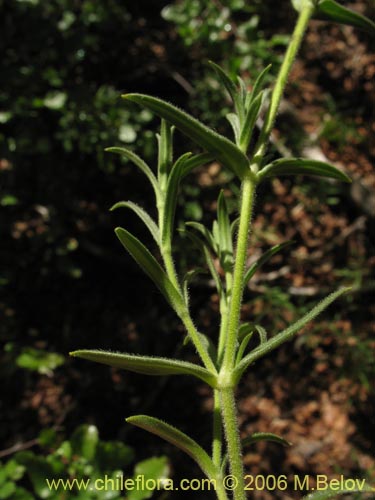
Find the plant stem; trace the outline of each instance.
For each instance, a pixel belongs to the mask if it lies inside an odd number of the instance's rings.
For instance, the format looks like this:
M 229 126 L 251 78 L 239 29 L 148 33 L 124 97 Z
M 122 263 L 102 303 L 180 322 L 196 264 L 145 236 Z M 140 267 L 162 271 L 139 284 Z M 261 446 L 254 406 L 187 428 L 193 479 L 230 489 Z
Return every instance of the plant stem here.
M 229 387 L 220 390 L 220 399 L 222 415 L 226 435 L 228 455 L 231 473 L 234 477 L 237 485 L 233 492 L 233 496 L 234 500 L 246 500 L 244 477 L 244 473 L 242 459 L 241 447 L 238 428 L 236 408 L 233 388 Z
M 217 372 L 216 368 L 206 348 L 202 342 L 191 318 L 188 308 L 186 308 L 179 316 L 185 327 L 205 367 L 211 372 L 216 374 Z M 172 246 L 171 242 L 167 242 L 167 244 L 162 245 L 160 249 L 165 266 L 167 275 L 177 290 L 181 295 L 181 287 L 177 275 L 172 255 Z M 164 215 L 164 202 L 158 207 L 159 217 L 159 227 L 162 227 Z
M 211 358 L 204 344 L 202 343 L 199 332 L 197 330 L 191 318 L 188 310 L 187 309 L 179 316 L 184 325 L 192 341 L 195 346 L 200 357 L 205 367 L 213 374 L 217 374 L 217 370 L 214 363 Z
M 314 6 L 309 2 L 305 2 L 305 6 L 300 12 L 299 16 L 281 67 L 277 79 L 272 95 L 270 106 L 268 110 L 262 130 L 256 145 L 252 163 L 254 163 L 259 167 L 267 146 L 268 139 L 273 128 L 278 111 L 281 99 L 283 95 L 293 63 L 300 47 L 309 22 L 314 10 Z
M 220 311 L 221 319 L 219 337 L 217 360 L 217 362 L 218 366 L 222 366 L 221 365 L 223 358 L 224 351 L 226 343 L 226 339 L 228 324 L 228 307 L 227 303 L 226 303 L 221 306 Z
M 213 432 L 212 455 L 213 464 L 220 468 L 221 463 L 222 449 L 222 427 L 220 407 L 220 396 L 219 391 L 215 389 L 214 392 L 214 398 L 213 421 Z
M 231 374 L 234 365 L 241 305 L 244 283 L 244 271 L 247 255 L 249 227 L 251 222 L 254 194 L 256 185 L 252 176 L 248 175 L 243 181 L 242 188 L 242 194 L 240 208 L 240 220 L 238 233 L 236 254 L 233 275 L 233 282 L 232 291 L 229 309 L 228 326 L 223 364 L 222 368 L 224 373 Z
M 173 259 L 172 254 L 171 244 L 167 245 L 163 245 L 161 249 L 161 251 L 165 266 L 167 274 L 169 278 L 178 291 L 179 289 L 180 291 L 180 285 L 178 281 L 177 276 L 176 270 Z

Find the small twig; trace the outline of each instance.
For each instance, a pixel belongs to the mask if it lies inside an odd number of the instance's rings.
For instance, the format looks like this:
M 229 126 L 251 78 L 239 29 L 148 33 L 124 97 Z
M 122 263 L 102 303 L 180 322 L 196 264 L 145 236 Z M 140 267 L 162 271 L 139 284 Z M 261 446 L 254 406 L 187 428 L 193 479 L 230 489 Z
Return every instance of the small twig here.
M 9 448 L 8 448 L 4 450 L 0 451 L 0 458 L 3 458 L 12 454 L 16 453 L 16 452 L 28 449 L 38 444 L 39 440 L 36 438 L 33 439 L 23 443 L 17 443 Z

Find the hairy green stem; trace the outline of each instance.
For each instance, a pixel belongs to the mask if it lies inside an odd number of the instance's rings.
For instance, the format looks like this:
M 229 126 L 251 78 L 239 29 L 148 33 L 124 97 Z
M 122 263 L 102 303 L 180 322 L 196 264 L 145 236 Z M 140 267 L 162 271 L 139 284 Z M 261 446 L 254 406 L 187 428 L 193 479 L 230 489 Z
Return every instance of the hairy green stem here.
M 253 201 L 256 183 L 252 177 L 246 176 L 242 184 L 242 195 L 240 207 L 240 216 L 235 263 L 233 272 L 232 289 L 228 317 L 228 328 L 221 330 L 219 348 L 223 343 L 225 337 L 224 356 L 219 377 L 220 401 L 227 443 L 230 469 L 237 482 L 237 487 L 234 491 L 234 500 L 245 500 L 244 481 L 244 472 L 241 454 L 241 449 L 234 394 L 234 387 L 233 374 L 238 336 L 238 331 L 244 284 L 244 271 L 248 247 L 248 237 L 252 214 Z M 299 49 L 309 21 L 313 12 L 313 7 L 307 2 L 300 14 L 276 82 L 270 105 L 251 163 L 258 169 L 266 150 L 268 140 L 277 115 L 283 93 L 295 58 Z
M 201 339 L 197 330 L 193 322 L 187 309 L 180 315 L 180 319 L 181 319 L 192 341 L 195 346 L 200 357 L 205 367 L 213 374 L 217 374 L 217 370 L 214 363 L 209 354 Z
M 212 454 L 212 458 L 213 462 L 216 467 L 220 468 L 222 455 L 222 425 L 220 407 L 220 396 L 219 391 L 215 389 L 214 392 L 214 397 L 213 420 L 213 433 Z
M 168 276 L 171 281 L 178 291 L 179 289 L 180 291 L 180 285 L 178 281 L 175 265 L 173 260 L 172 253 L 171 244 L 167 245 L 163 245 L 161 249 L 161 251 L 166 270 Z
M 202 342 L 191 318 L 188 308 L 186 308 L 179 316 L 185 327 L 205 367 L 213 373 L 217 373 L 216 368 L 206 348 Z M 181 287 L 177 275 L 175 266 L 172 255 L 172 247 L 171 240 L 161 245 L 160 249 L 164 263 L 167 275 L 177 290 L 181 293 Z M 165 200 L 164 197 L 158 204 L 159 224 L 160 231 L 161 233 L 164 221 Z
M 228 324 L 228 307 L 226 302 L 225 305 L 222 306 L 220 311 L 221 315 L 220 331 L 219 336 L 218 348 L 217 361 L 218 366 L 222 366 L 221 365 L 223 358 L 224 351 L 226 343 L 226 339 Z
M 216 480 L 216 495 L 218 499 L 219 500 L 228 500 L 228 498 L 226 490 L 223 484 L 223 480 L 221 476 L 219 476 Z
M 232 372 L 234 366 L 241 306 L 244 286 L 244 270 L 246 261 L 248 245 L 248 237 L 252 214 L 253 202 L 254 194 L 256 185 L 252 176 L 248 175 L 243 181 L 240 209 L 240 220 L 238 233 L 236 254 L 233 275 L 233 283 L 229 309 L 228 324 L 224 357 L 222 370 L 228 374 Z
M 220 401 L 222 414 L 227 442 L 227 447 L 231 474 L 233 475 L 236 486 L 233 492 L 233 496 L 234 500 L 246 500 L 243 465 L 240 440 L 238 428 L 236 407 L 233 388 L 229 387 L 220 390 Z
M 255 148 L 255 153 L 253 157 L 253 163 L 259 167 L 266 150 L 268 139 L 274 125 L 281 101 L 293 63 L 300 47 L 309 22 L 314 11 L 314 6 L 307 2 L 301 11 L 290 42 L 277 78 L 274 89 L 272 94 L 270 106 L 266 115 L 263 127 Z

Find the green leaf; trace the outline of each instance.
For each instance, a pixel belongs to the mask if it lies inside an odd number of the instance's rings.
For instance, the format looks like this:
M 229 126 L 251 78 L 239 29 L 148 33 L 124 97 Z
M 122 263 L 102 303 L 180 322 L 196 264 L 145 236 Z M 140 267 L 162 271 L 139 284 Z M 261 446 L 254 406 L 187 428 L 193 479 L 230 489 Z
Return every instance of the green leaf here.
M 170 122 L 178 128 L 191 139 L 210 153 L 219 161 L 229 168 L 241 179 L 249 172 L 249 161 L 236 145 L 225 137 L 217 133 L 200 122 L 185 112 L 170 104 L 162 100 L 149 96 L 141 94 L 127 94 L 122 97 L 144 106 Z
M 10 459 L 3 467 L 3 471 L 5 471 L 5 473 L 6 477 L 14 481 L 17 481 L 21 479 L 24 475 L 25 470 L 26 470 L 24 466 L 20 464 L 15 460 L 14 459 Z
M 217 470 L 211 459 L 208 455 L 195 441 L 179 430 L 172 426 L 156 418 L 143 415 L 141 415 L 126 418 L 127 423 L 137 426 L 154 434 L 174 445 L 189 455 L 200 467 L 205 474 L 210 478 L 214 478 L 217 474 Z
M 243 373 L 249 365 L 270 352 L 285 342 L 289 340 L 303 327 L 323 311 L 333 302 L 344 293 L 348 292 L 351 288 L 347 287 L 332 293 L 311 309 L 308 313 L 284 330 L 268 340 L 244 357 L 240 363 L 236 367 L 234 371 L 234 377 L 237 382 L 240 379 Z
M 220 297 L 222 299 L 224 292 L 221 281 L 212 259 L 210 253 L 208 246 L 204 241 L 194 233 L 188 231 L 184 231 L 184 234 L 189 237 L 199 250 L 203 253 L 205 260 L 215 284 Z
M 172 283 L 165 272 L 156 260 L 142 243 L 128 231 L 120 227 L 115 229 L 115 233 L 125 248 L 147 275 L 151 278 L 167 300 L 179 315 L 183 309 L 184 311 L 184 300 Z
M 154 239 L 158 246 L 160 245 L 160 235 L 158 227 L 154 221 L 145 210 L 138 205 L 130 201 L 122 201 L 113 205 L 110 209 L 112 211 L 122 207 L 130 209 L 135 212 L 138 216 L 144 223 L 149 230 Z
M 72 447 L 73 454 L 79 455 L 89 461 L 92 461 L 95 456 L 97 446 L 99 441 L 99 437 L 98 430 L 94 425 L 80 425 L 74 432 L 70 440 Z
M 186 304 L 190 303 L 189 302 L 189 285 L 198 274 L 206 274 L 207 272 L 205 269 L 201 268 L 197 268 L 187 272 L 184 277 L 182 283 L 182 287 L 184 292 L 184 296 Z
M 194 169 L 207 163 L 211 162 L 214 158 L 212 154 L 208 153 L 202 153 L 195 155 L 185 160 L 181 174 L 181 180 L 187 175 Z
M 18 367 L 26 369 L 32 371 L 36 371 L 41 374 L 51 375 L 53 371 L 60 366 L 65 363 L 65 358 L 60 354 L 46 351 L 29 347 L 25 347 L 22 351 L 20 355 L 16 359 L 16 364 Z
M 18 204 L 19 203 L 19 199 L 15 196 L 10 194 L 5 194 L 7 195 L 2 196 L 0 200 L 0 205 L 4 207 L 10 206 L 14 206 Z
M 236 96 L 238 91 L 236 86 L 232 79 L 229 76 L 221 67 L 212 61 L 208 61 L 209 65 L 213 68 L 219 78 L 221 82 L 227 90 L 233 101 L 234 102 L 235 102 Z
M 240 124 L 239 119 L 237 114 L 233 113 L 227 113 L 226 117 L 231 126 L 233 130 L 235 141 L 235 142 L 238 146 L 239 143 L 240 137 Z
M 239 146 L 242 151 L 246 151 L 250 142 L 255 125 L 261 106 L 263 98 L 263 90 L 252 102 L 249 106 L 240 136 L 239 142 Z
M 350 25 L 365 31 L 369 33 L 370 35 L 375 36 L 375 23 L 368 18 L 347 8 L 332 0 L 320 0 L 316 8 L 316 16 L 315 17 L 319 19 L 337 22 L 343 24 Z
M 364 493 L 369 492 L 374 492 L 375 488 L 373 488 L 369 485 L 365 483 L 365 480 L 355 479 L 357 486 L 353 488 L 348 489 L 344 488 L 345 489 L 334 489 L 328 488 L 321 491 L 316 491 L 305 496 L 300 500 L 324 500 L 335 499 L 339 496 L 350 493 L 352 494 L 362 492 Z
M 253 333 L 252 331 L 246 335 L 245 336 L 242 341 L 238 349 L 236 357 L 236 364 L 238 364 L 241 360 L 245 352 L 247 346 L 253 335 Z
M 110 147 L 105 149 L 106 152 L 110 152 L 112 153 L 119 154 L 129 159 L 134 164 L 146 175 L 150 182 L 154 190 L 157 200 L 160 195 L 160 191 L 157 179 L 148 165 L 137 155 L 131 151 L 125 148 L 121 147 Z
M 263 254 L 257 261 L 252 264 L 245 274 L 244 281 L 245 286 L 254 275 L 260 267 L 264 264 L 274 255 L 280 251 L 294 243 L 292 240 L 274 246 Z
M 16 490 L 16 485 L 13 481 L 7 481 L 0 485 L 0 500 L 12 499 L 14 494 Z
M 265 432 L 257 432 L 247 437 L 242 440 L 241 441 L 242 446 L 245 447 L 261 441 L 268 441 L 275 442 L 284 446 L 291 446 L 291 443 L 283 438 L 273 433 Z
M 151 498 L 154 495 L 155 491 L 147 488 L 147 484 L 156 484 L 168 478 L 170 473 L 170 468 L 166 457 L 152 457 L 136 464 L 134 471 L 134 479 L 140 476 L 145 479 L 140 486 L 140 488 L 135 488 L 127 492 L 126 500 L 143 500 Z M 144 490 L 142 487 L 144 484 Z
M 217 208 L 217 212 L 219 244 L 219 256 L 222 267 L 225 272 L 231 271 L 233 263 L 233 246 L 231 229 L 227 205 L 224 194 L 222 189 L 218 198 Z
M 99 441 L 97 448 L 95 459 L 95 463 L 97 466 L 98 470 L 105 472 L 106 471 L 122 470 L 130 464 L 134 459 L 134 452 L 132 448 L 119 441 Z
M 264 85 L 264 82 L 272 66 L 271 64 L 270 64 L 261 72 L 257 78 L 253 87 L 252 91 L 247 94 L 245 107 L 247 111 L 248 110 L 253 101 L 257 98 L 261 91 Z
M 161 121 L 161 134 L 157 134 L 158 146 L 158 178 L 159 184 L 163 189 L 166 185 L 169 173 L 172 166 L 173 160 L 173 133 L 174 127 L 173 127 L 163 119 Z
M 252 333 L 254 329 L 254 324 L 249 322 L 248 322 L 241 324 L 238 331 L 238 340 L 241 341 L 250 333 Z
M 216 384 L 216 378 L 206 369 L 198 365 L 191 363 L 174 359 L 136 355 L 124 353 L 111 352 L 98 350 L 78 350 L 70 353 L 71 356 L 80 358 L 141 374 L 155 376 L 182 375 L 192 375 L 202 380 L 211 386 Z
M 226 72 L 218 65 L 210 60 L 209 63 L 212 68 L 213 68 L 219 78 L 219 79 L 228 92 L 235 106 L 237 113 L 241 120 L 243 117 L 244 111 L 241 97 L 239 93 L 236 85 Z
M 253 444 L 257 442 L 264 441 L 268 441 L 275 442 L 284 446 L 289 446 L 292 444 L 283 438 L 272 433 L 259 432 L 251 435 L 241 440 L 241 447 L 244 448 Z M 228 454 L 225 454 L 223 458 L 222 463 L 221 469 L 224 473 L 228 460 Z
M 61 462 L 60 469 L 56 467 L 45 458 L 35 454 L 30 451 L 23 451 L 16 454 L 15 458 L 17 462 L 26 467 L 27 475 L 29 476 L 34 492 L 38 498 L 46 499 L 55 498 L 55 492 L 49 488 L 46 482 L 46 478 L 63 477 L 64 473 L 64 466 Z
M 239 85 L 239 91 L 238 91 L 241 109 L 241 113 L 239 113 L 240 121 L 244 119 L 242 116 L 245 105 L 246 97 L 248 93 L 248 90 L 246 85 L 243 79 L 239 76 L 237 76 L 237 80 Z
M 35 497 L 28 491 L 22 487 L 17 486 L 16 490 L 15 491 L 10 498 L 12 499 L 10 500 L 35 500 Z
M 280 159 L 273 162 L 264 167 L 257 175 L 259 180 L 262 181 L 263 179 L 282 175 L 310 175 L 331 178 L 350 183 L 351 179 L 344 173 L 335 167 L 324 162 L 314 160 L 299 158 L 292 158 L 288 159 Z
M 267 340 L 267 333 L 265 329 L 259 325 L 255 325 L 255 329 L 258 333 L 261 345 L 265 343 Z
M 172 241 L 172 234 L 176 208 L 178 192 L 180 181 L 184 168 L 185 161 L 190 158 L 192 153 L 186 153 L 180 157 L 173 166 L 167 182 L 164 208 L 163 213 L 164 217 L 163 218 L 161 230 L 161 241 L 162 245 Z
M 203 224 L 194 221 L 190 221 L 185 223 L 186 226 L 193 228 L 199 232 L 203 237 L 205 242 L 210 250 L 217 254 L 219 250 L 218 246 L 215 241 L 212 234 Z

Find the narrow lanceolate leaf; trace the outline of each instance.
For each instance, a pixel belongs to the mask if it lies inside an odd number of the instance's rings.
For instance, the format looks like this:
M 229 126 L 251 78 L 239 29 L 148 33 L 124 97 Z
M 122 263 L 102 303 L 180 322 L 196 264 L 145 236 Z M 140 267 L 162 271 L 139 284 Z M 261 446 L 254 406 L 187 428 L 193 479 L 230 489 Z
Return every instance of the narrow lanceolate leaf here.
M 265 343 L 267 340 L 267 333 L 265 329 L 259 325 L 257 325 L 256 324 L 255 329 L 258 333 L 260 342 L 261 345 Z
M 209 65 L 213 68 L 220 80 L 228 92 L 234 103 L 236 98 L 237 92 L 237 88 L 235 84 L 226 72 L 218 65 L 212 61 L 208 61 Z
M 159 187 L 158 182 L 155 176 L 150 168 L 145 161 L 141 159 L 138 155 L 127 149 L 122 147 L 110 147 L 105 149 L 106 152 L 110 152 L 118 154 L 123 156 L 129 159 L 133 163 L 146 175 L 150 182 L 155 192 L 157 199 L 160 191 Z
M 262 91 L 254 100 L 250 105 L 246 115 L 242 130 L 240 135 L 239 146 L 242 151 L 246 152 L 252 136 L 254 128 L 260 109 L 262 103 L 263 93 Z
M 350 25 L 367 32 L 371 35 L 375 37 L 375 23 L 370 19 L 339 4 L 339 3 L 332 0 L 320 0 L 317 5 L 315 13 L 316 13 L 315 17 L 319 19 L 337 22 L 343 24 Z
M 288 241 L 281 244 L 276 245 L 271 248 L 267 251 L 255 262 L 248 269 L 245 274 L 244 281 L 245 286 L 249 281 L 260 268 L 263 265 L 274 255 L 280 251 L 294 243 L 293 241 Z
M 242 446 L 245 447 L 261 441 L 268 441 L 275 442 L 284 446 L 291 446 L 291 443 L 285 439 L 273 433 L 263 432 L 253 433 L 252 435 L 247 437 L 242 440 L 241 441 Z
M 241 362 L 236 366 L 234 375 L 236 380 L 238 381 L 243 373 L 249 365 L 270 352 L 285 342 L 291 339 L 294 335 L 323 311 L 333 302 L 339 297 L 350 290 L 350 287 L 346 288 L 343 288 L 331 294 L 319 303 L 308 313 L 284 330 L 268 340 L 255 349 L 243 358 Z
M 173 124 L 192 140 L 214 156 L 219 161 L 229 168 L 241 179 L 249 172 L 249 162 L 247 158 L 234 143 L 230 141 L 225 137 L 217 133 L 202 123 L 185 112 L 170 104 L 160 99 L 141 94 L 128 94 L 123 97 L 139 104 L 149 109 L 166 120 Z
M 110 352 L 98 350 L 78 350 L 70 353 L 71 356 L 80 358 L 118 368 L 141 374 L 155 376 L 180 375 L 192 375 L 202 380 L 212 386 L 216 383 L 215 378 L 209 371 L 202 367 L 191 363 L 174 359 L 136 355 L 125 353 Z
M 162 438 L 188 454 L 200 467 L 207 477 L 214 478 L 217 474 L 217 470 L 211 459 L 205 451 L 192 439 L 176 428 L 156 418 L 143 415 L 138 415 L 127 418 L 126 421 L 131 424 L 139 427 Z
M 131 233 L 121 227 L 116 228 L 115 232 L 120 241 L 129 253 L 143 270 L 154 282 L 177 313 L 180 314 L 184 308 L 184 300 L 180 294 L 169 279 L 167 275 L 156 260 L 145 246 L 135 237 Z
M 253 335 L 253 333 L 252 331 L 246 335 L 243 339 L 238 349 L 236 356 L 236 364 L 238 364 L 240 362 L 244 355 L 249 342 L 251 339 Z
M 248 334 L 249 334 L 253 332 L 255 326 L 254 324 L 249 322 L 244 322 L 246 323 L 241 324 L 238 330 L 238 339 L 240 343 Z
M 158 143 L 158 178 L 160 185 L 164 187 L 167 181 L 168 176 L 173 160 L 173 127 L 162 118 L 161 125 L 160 135 L 157 135 Z
M 218 230 L 220 254 L 219 256 L 221 264 L 225 272 L 230 271 L 232 267 L 233 263 L 233 247 L 232 236 L 229 217 L 227 206 L 223 191 L 221 191 L 218 198 L 217 212 Z
M 253 335 L 255 330 L 258 334 L 260 345 L 264 344 L 267 340 L 267 333 L 265 329 L 259 325 L 251 325 L 250 323 L 246 323 L 240 327 L 239 332 L 239 339 L 241 339 L 241 334 L 243 335 L 241 329 L 245 331 L 250 327 L 250 331 L 243 339 L 238 350 L 236 358 L 236 365 L 240 362 L 244 355 L 247 346 Z
M 138 216 L 144 223 L 149 230 L 154 239 L 159 246 L 160 242 L 160 236 L 158 227 L 154 221 L 145 210 L 136 204 L 130 201 L 122 201 L 113 205 L 110 210 L 112 211 L 119 208 L 126 208 L 130 209 L 135 212 Z
M 273 162 L 264 167 L 258 174 L 258 179 L 261 180 L 272 177 L 286 175 L 310 175 L 331 178 L 346 182 L 351 182 L 351 179 L 343 172 L 330 164 L 323 162 L 314 160 L 299 158 L 291 158 L 289 159 L 280 159 Z
M 345 487 L 342 489 L 340 489 L 339 480 L 336 480 L 338 485 L 337 489 L 328 488 L 321 491 L 316 491 L 305 496 L 300 500 L 328 500 L 330 499 L 337 500 L 338 496 L 349 494 L 360 493 L 360 492 L 364 493 L 375 492 L 375 488 L 371 487 L 370 485 L 366 484 L 366 480 L 362 479 L 354 479 L 350 481 L 350 485 L 354 482 L 353 488 Z
M 214 253 L 218 253 L 218 247 L 215 241 L 211 232 L 202 224 L 194 221 L 189 221 L 191 222 L 186 222 L 186 226 L 191 227 L 197 230 L 203 237 L 208 246 Z
M 195 245 L 203 254 L 212 277 L 215 283 L 217 290 L 219 294 L 220 298 L 222 298 L 224 293 L 221 281 L 212 259 L 210 253 L 208 246 L 201 238 L 194 233 L 189 231 L 184 231 L 184 233 Z
M 259 432 L 251 435 L 241 440 L 241 447 L 244 448 L 251 445 L 261 441 L 268 441 L 275 442 L 284 446 L 291 446 L 291 443 L 276 434 L 263 432 Z M 228 459 L 228 455 L 226 454 L 223 459 L 221 468 L 223 472 L 226 467 Z
M 181 176 L 184 168 L 184 164 L 190 157 L 192 153 L 186 153 L 180 157 L 173 166 L 168 179 L 166 190 L 164 210 L 164 218 L 161 230 L 161 239 L 162 245 L 172 241 L 172 233 L 175 216 L 178 192 Z
M 205 269 L 201 268 L 197 268 L 192 270 L 191 270 L 186 273 L 182 281 L 182 287 L 186 304 L 188 305 L 189 303 L 189 286 L 196 276 L 200 274 L 206 274 L 207 272 Z
M 240 136 L 240 124 L 239 119 L 237 114 L 233 113 L 227 113 L 226 117 L 230 124 L 232 128 L 234 135 L 235 141 L 237 145 L 239 144 Z
M 246 110 L 248 110 L 250 106 L 255 99 L 258 96 L 262 89 L 264 85 L 265 80 L 272 66 L 270 63 L 263 71 L 262 71 L 256 80 L 255 83 L 251 92 L 247 94 L 246 98 L 246 102 L 245 106 Z
M 192 156 L 185 161 L 183 167 L 180 181 L 194 169 L 212 161 L 214 158 L 212 154 L 206 153 L 202 153 Z
M 241 116 L 243 113 L 243 108 L 241 98 L 236 85 L 229 76 L 220 66 L 210 60 L 209 63 L 215 71 L 221 82 L 224 86 L 228 92 L 235 106 L 238 115 Z
M 241 123 L 242 123 L 244 116 L 245 103 L 248 92 L 247 86 L 244 81 L 240 76 L 237 76 L 237 80 L 239 85 L 239 91 L 238 91 L 240 102 L 241 109 L 240 118 Z

